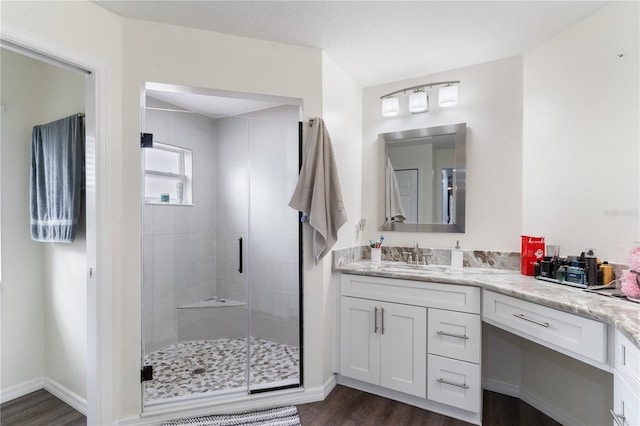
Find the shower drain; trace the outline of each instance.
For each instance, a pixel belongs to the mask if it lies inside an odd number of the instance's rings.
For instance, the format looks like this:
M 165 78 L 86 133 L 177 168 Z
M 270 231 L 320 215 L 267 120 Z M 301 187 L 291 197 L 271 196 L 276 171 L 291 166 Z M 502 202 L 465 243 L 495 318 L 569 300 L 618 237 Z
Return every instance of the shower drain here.
M 198 368 L 194 368 L 196 369 L 192 370 L 192 374 L 197 375 L 195 374 L 199 374 L 201 375 L 205 373 L 207 369 L 200 367 Z

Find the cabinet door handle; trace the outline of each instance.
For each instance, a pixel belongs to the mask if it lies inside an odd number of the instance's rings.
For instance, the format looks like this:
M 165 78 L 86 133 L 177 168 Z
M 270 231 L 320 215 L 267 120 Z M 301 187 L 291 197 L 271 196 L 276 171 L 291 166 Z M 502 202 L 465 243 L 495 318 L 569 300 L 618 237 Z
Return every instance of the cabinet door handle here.
M 377 322 L 378 314 L 378 307 L 375 307 L 374 310 L 374 333 L 375 335 L 378 331 L 378 326 Z
M 239 266 L 238 271 L 239 273 L 243 273 L 243 238 L 239 238 L 238 240 L 239 244 Z
M 545 327 L 549 327 L 549 323 L 545 322 L 541 322 L 527 317 L 523 314 L 513 314 L 513 316 L 523 320 L 528 321 L 541 326 Z
M 469 386 L 465 385 L 467 384 L 462 384 L 451 382 L 441 378 L 437 379 L 437 381 L 438 383 L 445 384 L 458 387 L 465 389 L 469 389 Z
M 437 334 L 443 336 L 447 336 L 461 339 L 465 339 L 466 340 L 470 338 L 466 335 L 457 334 L 449 333 L 448 333 L 444 331 L 437 331 Z
M 381 334 L 384 334 L 385 329 L 384 326 L 384 308 L 381 308 Z
M 623 415 L 616 414 L 613 410 L 609 410 L 613 418 L 616 425 L 620 426 L 624 426 L 625 422 L 625 416 Z

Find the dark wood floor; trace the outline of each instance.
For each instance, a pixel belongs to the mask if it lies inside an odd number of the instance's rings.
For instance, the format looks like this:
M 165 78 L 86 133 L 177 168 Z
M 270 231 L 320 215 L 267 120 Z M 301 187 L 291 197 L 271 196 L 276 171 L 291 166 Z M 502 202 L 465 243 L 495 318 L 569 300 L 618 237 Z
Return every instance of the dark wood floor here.
M 324 401 L 297 406 L 302 426 L 350 426 L 363 425 L 416 426 L 420 425 L 439 426 L 466 426 L 468 423 L 364 392 L 338 385 Z M 0 405 L 0 426 L 86 426 L 86 417 L 45 390 L 40 390 Z M 519 399 L 484 390 L 483 413 L 483 424 L 493 426 L 558 426 L 558 423 Z
M 87 422 L 85 416 L 51 394 L 45 390 L 42 389 L 7 402 L 0 405 L 0 425 L 6 426 L 86 426 Z
M 468 423 L 374 395 L 342 386 L 337 386 L 334 390 L 324 401 L 306 404 L 297 406 L 302 426 L 350 426 L 361 425 L 416 426 L 420 425 L 439 426 L 468 426 Z M 484 391 L 483 398 L 483 424 L 493 426 L 559 426 L 557 422 L 518 399 L 488 391 Z

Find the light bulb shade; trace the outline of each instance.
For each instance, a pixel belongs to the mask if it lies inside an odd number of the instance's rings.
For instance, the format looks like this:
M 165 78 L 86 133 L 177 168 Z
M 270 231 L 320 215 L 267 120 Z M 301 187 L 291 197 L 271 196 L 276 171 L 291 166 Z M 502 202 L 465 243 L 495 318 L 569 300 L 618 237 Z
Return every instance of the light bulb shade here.
M 458 86 L 448 85 L 439 89 L 439 106 L 443 107 L 456 105 L 458 101 Z
M 417 113 L 428 112 L 429 109 L 427 92 L 420 90 L 410 94 L 409 99 L 409 109 L 411 113 Z
M 389 97 L 385 98 L 382 98 L 381 102 L 382 110 L 382 117 L 389 117 L 397 115 L 399 112 L 399 102 L 398 98 L 394 97 Z

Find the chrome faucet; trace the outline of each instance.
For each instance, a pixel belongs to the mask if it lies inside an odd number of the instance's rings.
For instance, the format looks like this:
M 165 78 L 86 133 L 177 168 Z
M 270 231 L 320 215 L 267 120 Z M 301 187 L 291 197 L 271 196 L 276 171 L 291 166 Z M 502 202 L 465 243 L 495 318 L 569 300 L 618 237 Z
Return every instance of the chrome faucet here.
M 410 264 L 421 265 L 419 264 L 427 265 L 426 255 L 420 256 L 419 243 L 415 242 L 413 252 L 402 252 L 402 256 L 408 256 L 405 258 L 407 263 Z

